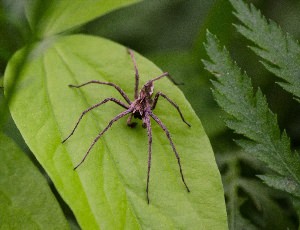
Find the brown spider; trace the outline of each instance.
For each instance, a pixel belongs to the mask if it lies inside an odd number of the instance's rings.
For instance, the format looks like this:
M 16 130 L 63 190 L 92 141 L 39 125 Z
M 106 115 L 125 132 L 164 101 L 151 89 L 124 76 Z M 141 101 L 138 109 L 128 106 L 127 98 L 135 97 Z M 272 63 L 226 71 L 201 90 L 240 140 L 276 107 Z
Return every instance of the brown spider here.
M 125 93 L 120 87 L 113 83 L 107 82 L 102 82 L 95 80 L 90 81 L 80 85 L 68 85 L 71 87 L 79 88 L 86 85 L 94 83 L 112 86 L 119 92 L 128 104 L 128 105 L 115 98 L 107 98 L 100 102 L 83 111 L 70 135 L 65 139 L 61 142 L 63 143 L 71 137 L 75 131 L 79 123 L 85 114 L 95 108 L 100 106 L 109 101 L 115 102 L 117 104 L 126 109 L 111 120 L 107 126 L 101 131 L 93 141 L 89 148 L 80 162 L 74 167 L 74 171 L 83 163 L 93 147 L 100 138 L 112 125 L 116 121 L 128 114 L 130 114 L 127 120 L 127 125 L 132 128 L 136 126 L 137 123 L 131 121 L 132 117 L 137 118 L 142 120 L 142 127 L 147 128 L 148 142 L 148 166 L 146 190 L 148 205 L 149 203 L 149 192 L 148 194 L 151 164 L 152 150 L 152 131 L 151 126 L 150 117 L 163 129 L 171 145 L 177 159 L 179 167 L 182 180 L 188 192 L 190 191 L 185 181 L 183 174 L 179 156 L 171 138 L 169 131 L 159 118 L 151 111 L 155 109 L 159 96 L 163 97 L 176 108 L 183 122 L 187 124 L 190 128 L 190 124 L 186 122 L 177 104 L 176 104 L 164 94 L 161 92 L 157 92 L 153 101 L 152 97 L 154 86 L 153 82 L 158 80 L 164 77 L 168 77 L 175 84 L 176 84 L 169 74 L 170 73 L 166 72 L 155 78 L 147 82 L 138 93 L 139 79 L 139 75 L 134 55 L 132 50 L 128 49 L 128 53 L 129 53 L 133 62 L 134 67 L 135 71 L 135 92 L 134 96 L 135 100 L 132 102 Z

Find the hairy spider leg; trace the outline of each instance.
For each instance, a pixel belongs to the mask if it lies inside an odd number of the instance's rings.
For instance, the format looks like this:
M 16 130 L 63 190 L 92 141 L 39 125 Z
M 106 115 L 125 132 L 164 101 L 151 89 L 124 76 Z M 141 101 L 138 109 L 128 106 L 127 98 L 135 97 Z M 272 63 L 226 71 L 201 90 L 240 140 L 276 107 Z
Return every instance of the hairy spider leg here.
M 101 137 L 112 125 L 115 122 L 129 113 L 131 113 L 133 109 L 131 108 L 128 109 L 119 114 L 109 122 L 109 123 L 97 136 L 93 141 L 89 148 L 80 162 L 74 167 L 74 171 L 75 170 L 83 163 L 93 147 L 96 143 Z
M 146 192 L 148 204 L 150 203 L 149 194 L 149 189 L 150 171 L 151 167 L 152 149 L 152 134 L 151 123 L 150 118 L 148 113 L 146 113 L 145 116 L 144 120 L 147 127 L 148 143 L 148 166 L 147 177 Z
M 155 78 L 152 79 L 147 82 L 153 82 L 158 80 L 164 77 L 170 77 L 169 73 L 168 72 L 164 72 L 164 73 Z
M 113 83 L 107 82 L 103 82 L 96 80 L 92 80 L 90 81 L 89 81 L 80 85 L 74 85 L 70 84 L 69 87 L 79 88 L 89 84 L 94 84 L 92 83 L 99 84 L 100 84 L 112 86 L 117 90 L 130 106 L 131 102 L 129 98 L 125 92 L 117 85 Z
M 179 154 L 178 154 L 174 144 L 171 138 L 171 136 L 167 128 L 166 127 L 158 117 L 151 112 L 150 115 L 164 131 L 172 147 L 173 151 L 174 152 L 177 159 L 178 165 L 179 167 L 182 180 L 188 192 L 190 192 L 190 191 L 185 181 L 181 165 L 180 160 Z
M 128 48 L 127 50 L 130 55 L 134 66 L 135 72 L 135 83 L 134 94 L 134 98 L 137 99 L 138 97 L 139 80 L 139 74 L 136 62 L 133 51 L 132 50 Z
M 157 77 L 149 81 L 150 82 L 152 82 L 160 79 L 164 77 L 168 77 L 173 83 L 173 84 L 178 85 L 183 85 L 183 83 L 177 83 L 171 76 L 168 72 L 164 72 L 164 73 Z
M 179 106 L 175 103 L 167 96 L 163 93 L 161 92 L 157 92 L 154 98 L 153 104 L 152 105 L 151 110 L 154 110 L 156 106 L 159 96 L 161 96 L 166 99 L 169 103 L 175 107 L 179 113 L 180 116 L 183 122 L 185 123 L 190 127 L 192 126 L 184 119 L 183 115 L 180 110 Z
M 107 98 L 105 99 L 99 103 L 98 103 L 83 111 L 76 124 L 72 131 L 67 138 L 66 138 L 61 142 L 63 143 L 69 139 L 74 133 L 80 122 L 84 115 L 87 114 L 87 113 L 95 108 L 96 108 L 104 104 L 109 101 L 115 102 L 117 104 L 125 108 L 125 109 L 129 109 L 129 106 L 128 106 L 122 102 L 114 98 Z

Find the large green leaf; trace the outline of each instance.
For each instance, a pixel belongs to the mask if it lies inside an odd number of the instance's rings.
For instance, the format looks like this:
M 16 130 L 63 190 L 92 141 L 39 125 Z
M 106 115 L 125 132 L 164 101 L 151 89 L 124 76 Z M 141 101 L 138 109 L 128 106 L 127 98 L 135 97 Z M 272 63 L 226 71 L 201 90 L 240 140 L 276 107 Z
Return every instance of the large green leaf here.
M 0 151 L 1 155 L 0 168 L 0 229 L 49 229 L 49 225 L 53 229 L 69 229 L 68 224 L 45 179 L 38 170 L 28 158 L 17 146 L 13 141 L 1 132 L 0 133 Z
M 73 136 L 64 144 L 60 143 L 70 133 L 82 111 L 107 97 L 122 98 L 113 87 L 102 85 L 90 85 L 79 89 L 69 88 L 67 84 L 78 84 L 94 79 L 118 84 L 133 99 L 134 71 L 132 62 L 125 48 L 110 41 L 89 36 L 75 35 L 36 45 L 17 80 L 15 90 L 11 98 L 10 109 L 16 123 L 27 143 L 49 175 L 63 198 L 70 206 L 83 229 L 147 229 L 227 229 L 226 215 L 222 184 L 209 141 L 199 120 L 179 89 L 166 79 L 156 82 L 155 91 L 163 91 L 180 106 L 186 119 L 192 124 L 191 129 L 182 122 L 176 110 L 165 99 L 160 99 L 155 112 L 169 129 L 182 160 L 183 171 L 191 192 L 187 192 L 181 180 L 176 158 L 164 133 L 155 122 L 152 122 L 153 132 L 153 152 L 150 185 L 150 205 L 147 204 L 145 188 L 147 171 L 148 148 L 146 131 L 140 125 L 133 129 L 126 126 L 126 117 L 113 125 L 94 147 L 84 164 L 74 171 L 73 167 L 79 162 L 95 137 L 107 124 L 110 120 L 124 109 L 111 102 L 88 113 Z M 162 72 L 152 63 L 136 54 L 142 85 L 148 79 L 158 76 Z M 21 57 L 23 52 L 19 52 L 10 62 L 5 75 L 5 88 L 12 84 L 13 70 Z
M 109 12 L 116 9 L 130 4 L 140 0 L 120 0 L 116 1 L 104 0 L 84 0 L 86 1 L 78 0 L 53 0 L 49 1 L 35 0 L 34 1 L 30 0 L 31 1 L 26 1 L 25 5 L 27 17 L 32 28 L 35 34 L 40 37 L 45 37 L 59 33 L 72 28 L 83 24 L 93 19 Z

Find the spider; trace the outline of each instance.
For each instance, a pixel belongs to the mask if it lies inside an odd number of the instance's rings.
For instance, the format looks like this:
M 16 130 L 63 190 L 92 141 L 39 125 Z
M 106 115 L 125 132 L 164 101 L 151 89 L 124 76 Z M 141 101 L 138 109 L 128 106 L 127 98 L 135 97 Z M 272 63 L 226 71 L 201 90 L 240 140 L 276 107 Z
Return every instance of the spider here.
M 146 189 L 147 202 L 150 203 L 149 194 L 149 185 L 152 151 L 152 137 L 151 118 L 162 128 L 165 133 L 176 156 L 182 181 L 188 192 L 190 191 L 185 181 L 179 155 L 171 138 L 171 136 L 167 128 L 157 116 L 152 112 L 155 108 L 158 100 L 160 96 L 166 99 L 170 104 L 176 108 L 182 120 L 187 126 L 191 127 L 191 125 L 187 122 L 185 120 L 177 104 L 176 104 L 167 96 L 161 92 L 156 93 L 153 100 L 152 98 L 154 86 L 154 82 L 167 76 L 174 84 L 177 84 L 171 77 L 168 72 L 165 72 L 159 76 L 150 80 L 141 88 L 140 92 L 138 92 L 139 82 L 139 73 L 133 51 L 127 48 L 127 50 L 132 60 L 135 72 L 134 101 L 131 101 L 124 91 L 117 85 L 113 83 L 94 80 L 89 81 L 80 85 L 74 85 L 70 84 L 69 87 L 78 88 L 91 84 L 100 84 L 114 87 L 121 95 L 126 100 L 127 104 L 115 98 L 109 97 L 85 110 L 81 114 L 75 126 L 70 134 L 61 142 L 63 143 L 67 141 L 74 133 L 84 115 L 85 115 L 90 111 L 110 101 L 115 103 L 124 108 L 125 110 L 113 118 L 103 130 L 98 134 L 89 147 L 81 161 L 74 167 L 74 171 L 83 163 L 93 147 L 106 131 L 111 127 L 114 122 L 127 115 L 130 114 L 127 120 L 127 125 L 132 128 L 136 126 L 137 122 L 132 122 L 132 117 L 142 120 L 142 127 L 147 129 L 148 141 L 148 161 Z

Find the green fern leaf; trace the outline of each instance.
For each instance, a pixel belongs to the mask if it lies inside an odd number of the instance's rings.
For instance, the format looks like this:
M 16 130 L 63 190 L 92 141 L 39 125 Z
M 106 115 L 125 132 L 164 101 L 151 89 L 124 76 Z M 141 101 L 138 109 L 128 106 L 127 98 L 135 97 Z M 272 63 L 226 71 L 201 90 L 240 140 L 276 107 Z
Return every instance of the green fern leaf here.
M 228 52 L 225 48 L 221 48 L 216 37 L 208 32 L 207 39 L 206 50 L 212 61 L 203 61 L 207 70 L 216 76 L 219 81 L 213 81 L 214 88 L 213 93 L 217 102 L 229 115 L 229 119 L 226 120 L 226 125 L 237 133 L 243 135 L 249 139 L 237 141 L 247 152 L 251 152 L 259 159 L 264 162 L 274 171 L 280 175 L 280 177 L 272 177 L 272 186 L 282 190 L 285 183 L 283 179 L 293 184 L 297 187 L 300 186 L 300 161 L 298 153 L 292 153 L 290 149 L 290 141 L 285 132 L 281 135 L 277 122 L 276 115 L 271 112 L 268 107 L 267 102 L 259 88 L 256 93 L 253 93 L 253 89 L 249 78 L 246 73 L 242 73 L 238 66 L 232 61 Z M 290 189 L 286 192 L 289 192 L 298 197 L 300 193 L 294 190 Z M 270 184 L 271 182 L 268 177 L 265 183 Z
M 233 230 L 236 229 L 250 230 L 265 229 L 294 229 L 293 224 L 287 217 L 287 211 L 282 209 L 274 199 L 281 197 L 281 193 L 276 192 L 260 182 L 257 178 L 255 179 L 244 176 L 245 167 L 242 165 L 247 165 L 247 170 L 257 169 L 262 170 L 260 162 L 248 154 L 243 151 L 233 151 L 235 150 L 217 154 L 217 159 L 218 165 L 222 172 L 222 177 L 226 199 L 229 229 Z
M 295 183 L 295 181 L 293 180 L 288 179 L 290 178 L 274 175 L 261 175 L 258 177 L 265 181 L 265 183 L 271 187 L 279 188 L 282 190 L 293 194 L 297 194 L 298 197 L 300 197 L 300 188 L 299 184 Z
M 235 15 L 244 25 L 236 25 L 237 30 L 245 37 L 253 42 L 256 46 L 251 48 L 255 53 L 264 59 L 262 62 L 266 69 L 273 73 L 285 81 L 279 83 L 285 90 L 291 93 L 299 100 L 300 96 L 300 44 L 288 34 L 283 32 L 279 26 L 275 22 L 268 20 L 252 5 L 249 6 L 240 0 L 230 0 L 231 3 L 236 11 Z

